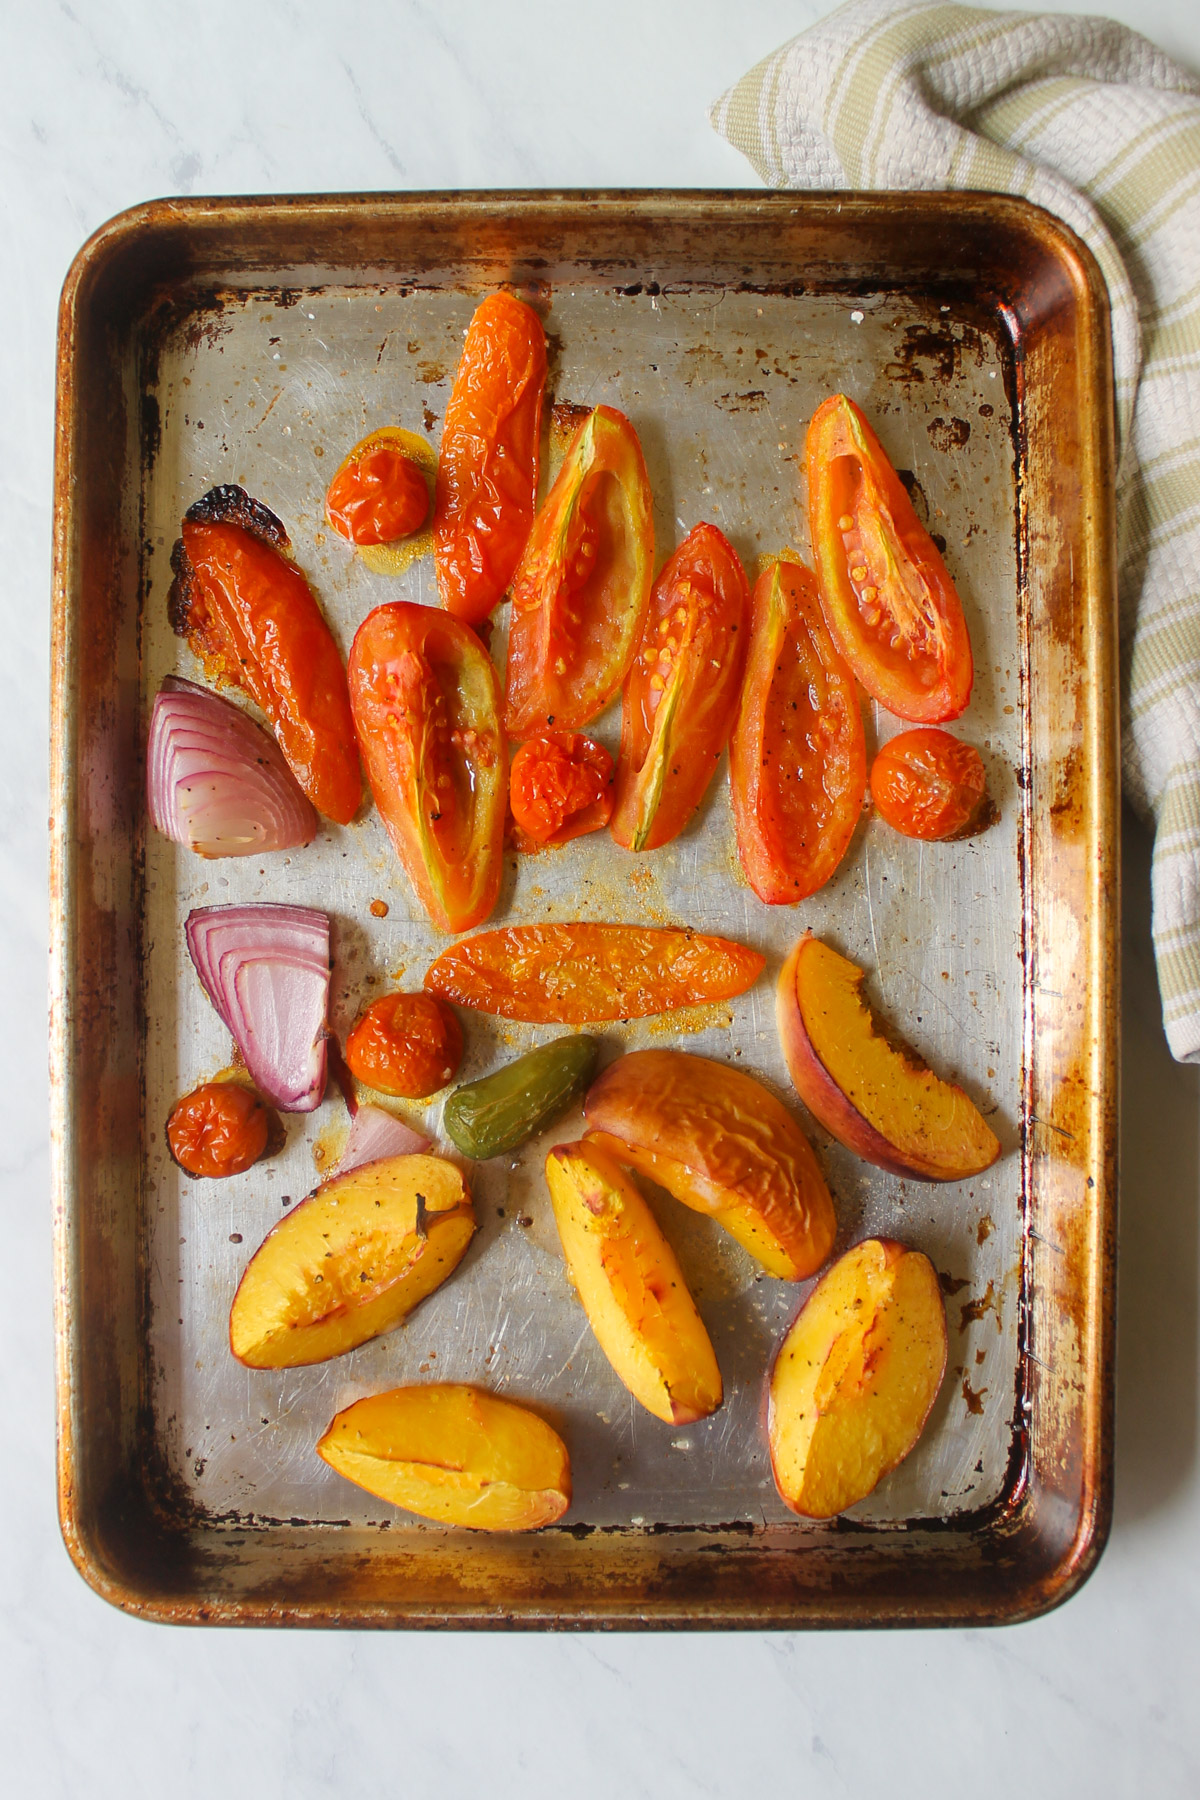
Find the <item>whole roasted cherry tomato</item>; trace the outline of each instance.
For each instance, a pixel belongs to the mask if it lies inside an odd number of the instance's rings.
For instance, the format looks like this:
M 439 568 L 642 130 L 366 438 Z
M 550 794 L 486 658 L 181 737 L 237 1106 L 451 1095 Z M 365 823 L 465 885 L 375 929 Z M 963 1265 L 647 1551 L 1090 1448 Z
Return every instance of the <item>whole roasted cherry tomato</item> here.
M 423 1098 L 439 1090 L 454 1078 L 461 1060 L 463 1041 L 460 1024 L 450 1007 L 434 994 L 397 992 L 380 997 L 363 1011 L 346 1040 L 345 1060 L 355 1077 L 380 1092 L 402 1097 Z
M 737 554 L 718 528 L 701 522 L 663 567 L 653 588 L 639 652 L 625 680 L 622 707 L 622 737 L 612 835 L 618 843 L 632 850 L 654 849 L 671 841 L 685 826 L 703 797 L 734 723 L 749 633 L 750 590 Z
M 322 814 L 344 825 L 352 819 L 361 801 L 361 776 L 342 660 L 322 612 L 302 572 L 282 552 L 289 544 L 283 526 L 271 511 L 234 484 L 215 488 L 187 511 L 171 560 L 175 575 L 168 602 L 173 629 L 187 640 L 212 676 L 242 688 L 269 716 L 281 749 L 303 791 Z
M 472 625 L 484 619 L 505 594 L 524 547 L 534 515 L 538 477 L 542 402 L 547 363 L 544 330 L 535 312 L 512 296 L 500 291 L 483 300 L 472 318 L 445 415 L 437 477 L 434 522 L 435 565 L 442 606 Z
M 349 682 L 353 715 L 372 792 L 393 845 L 433 923 L 447 932 L 462 932 L 483 921 L 494 906 L 501 878 L 507 789 L 507 752 L 498 717 L 499 697 L 496 672 L 476 633 L 439 609 L 399 601 L 373 610 L 358 629 L 349 657 Z
M 601 712 L 620 686 L 641 636 L 652 580 L 653 544 L 652 499 L 640 444 L 630 421 L 612 408 L 597 407 L 577 430 L 550 493 L 539 510 L 513 583 L 505 699 L 505 728 L 510 738 L 523 739 L 550 728 L 579 731 Z
M 352 452 L 337 472 L 326 494 L 326 513 L 332 528 L 358 546 L 392 543 L 418 530 L 424 524 L 429 512 L 429 491 L 422 468 L 396 444 L 377 439 L 369 440 L 360 453 Z
M 167 1123 L 168 1143 L 173 1160 L 191 1176 L 221 1178 L 246 1171 L 262 1156 L 269 1142 L 271 1114 L 256 1092 L 233 1080 L 203 1084 L 177 1103 Z
M 875 757 L 870 776 L 871 795 L 882 818 L 897 831 L 910 837 L 932 842 L 966 834 L 977 819 L 986 794 L 986 774 L 981 756 L 975 748 L 941 729 L 922 728 L 904 732 L 888 741 Z
M 786 904 L 808 897 L 831 877 L 847 849 L 861 812 L 866 776 L 865 738 L 855 683 L 824 624 L 812 573 L 793 561 L 771 563 L 757 581 L 752 598 L 752 635 L 740 708 L 730 745 L 731 792 L 739 855 L 751 887 L 767 904 Z
M 914 512 L 910 498 L 871 427 L 856 404 L 840 393 L 823 402 L 810 422 L 806 443 L 811 538 L 825 617 L 835 642 L 868 694 L 900 718 L 929 723 L 956 718 L 967 706 L 973 682 L 972 652 L 961 603 L 938 549 Z
M 559 846 L 576 837 L 603 828 L 612 814 L 614 791 L 614 763 L 607 749 L 581 734 L 553 733 L 540 735 L 523 743 L 513 758 L 510 777 L 510 810 L 521 834 L 542 846 Z

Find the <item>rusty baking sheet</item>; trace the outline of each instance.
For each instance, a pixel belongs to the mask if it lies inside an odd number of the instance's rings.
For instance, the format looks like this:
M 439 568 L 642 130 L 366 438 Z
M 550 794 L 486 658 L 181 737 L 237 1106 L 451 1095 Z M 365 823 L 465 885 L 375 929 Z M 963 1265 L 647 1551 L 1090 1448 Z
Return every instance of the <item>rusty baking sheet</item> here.
M 1103 1546 L 1110 1499 L 1116 1003 L 1116 908 L 1111 393 L 1104 291 L 1086 251 L 1048 215 L 1002 196 L 429 196 L 159 203 L 121 216 L 83 248 L 64 290 L 60 336 L 55 598 L 54 1036 L 61 1515 L 68 1546 L 89 1582 L 128 1611 L 181 1622 L 520 1625 L 783 1625 L 1006 1620 L 1036 1613 L 1073 1591 Z M 659 561 L 701 516 L 722 526 L 748 565 L 785 546 L 807 553 L 798 456 L 814 405 L 840 387 L 862 401 L 940 540 L 964 598 L 976 653 L 976 692 L 960 729 L 983 750 L 1000 819 L 966 843 L 920 847 L 867 819 L 834 882 L 797 909 L 763 908 L 739 877 L 723 778 L 677 844 L 634 859 L 600 836 L 510 866 L 494 922 L 571 917 L 688 921 L 756 944 L 769 963 L 759 986 L 726 1008 L 606 1030 L 606 1051 L 666 1041 L 749 1068 L 794 1104 L 773 1027 L 773 976 L 807 925 L 870 968 L 873 995 L 937 1067 L 954 1071 L 991 1115 L 1006 1154 L 983 1178 L 946 1186 L 904 1182 L 865 1165 L 813 1128 L 839 1206 L 840 1245 L 882 1230 L 929 1252 L 947 1293 L 951 1369 L 921 1445 L 866 1501 L 827 1526 L 797 1521 L 775 1494 L 760 1429 L 763 1373 L 806 1287 L 770 1281 L 718 1230 L 664 1198 L 660 1210 L 719 1351 L 728 1399 L 714 1418 L 679 1431 L 643 1414 L 610 1372 L 567 1285 L 539 1170 L 550 1137 L 476 1172 L 480 1232 L 461 1270 L 396 1333 L 313 1370 L 245 1371 L 228 1356 L 225 1321 L 237 1278 L 263 1233 L 337 1155 L 348 1121 L 334 1090 L 315 1116 L 290 1119 L 283 1155 L 223 1184 L 186 1182 L 166 1156 L 162 1125 L 173 1099 L 228 1061 L 229 1044 L 189 969 L 180 924 L 195 903 L 288 897 L 334 918 L 336 1027 L 384 985 L 416 982 L 439 943 L 410 894 L 372 810 L 293 857 L 202 863 L 145 829 L 142 761 L 148 707 L 164 673 L 194 673 L 165 616 L 169 553 L 183 508 L 215 482 L 237 480 L 279 512 L 344 650 L 365 611 L 387 598 L 436 599 L 427 561 L 397 580 L 373 574 L 323 527 L 322 491 L 349 443 L 388 422 L 437 438 L 463 331 L 478 295 L 512 282 L 544 312 L 555 400 L 619 405 L 639 426 L 653 485 Z M 332 1474 L 312 1451 L 333 1412 L 359 1395 L 420 1378 L 472 1379 L 541 1407 L 570 1443 L 576 1498 L 561 1527 L 517 1539 L 443 1530 L 384 1505 Z M 547 1034 L 471 1017 L 467 1078 Z M 869 743 L 899 727 L 868 704 Z

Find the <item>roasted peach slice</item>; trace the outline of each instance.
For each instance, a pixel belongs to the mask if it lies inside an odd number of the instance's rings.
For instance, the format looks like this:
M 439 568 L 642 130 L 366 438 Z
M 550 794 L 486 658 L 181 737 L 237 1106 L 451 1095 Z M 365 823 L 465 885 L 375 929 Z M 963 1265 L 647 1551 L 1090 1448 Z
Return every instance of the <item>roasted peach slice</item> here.
M 464 1253 L 476 1227 L 470 1196 L 459 1168 L 442 1158 L 409 1154 L 367 1163 L 323 1184 L 272 1229 L 244 1271 L 230 1314 L 230 1345 L 235 1358 L 250 1367 L 273 1368 L 311 1364 L 339 1355 L 394 1327 L 451 1273 Z
M 602 1350 L 626 1388 L 655 1416 L 672 1424 L 691 1423 L 712 1413 L 722 1402 L 722 1381 L 713 1348 L 673 1252 L 643 1196 L 611 1158 L 587 1140 L 555 1147 L 546 1159 L 546 1177 L 570 1276 Z
M 364 1398 L 338 1413 L 317 1445 L 317 1453 L 340 1474 L 377 1497 L 444 1524 L 499 1531 L 531 1530 L 553 1523 L 568 1509 L 572 1493 L 568 1451 L 556 1432 L 536 1414 L 517 1404 L 466 1384 L 431 1384 L 401 1388 Z
M 768 1433 L 773 1472 L 781 1497 L 793 1511 L 812 1518 L 832 1517 L 862 1499 L 914 1448 L 942 1383 L 947 1354 L 945 1314 L 936 1273 L 926 1256 L 893 1241 L 870 1239 L 855 1245 L 828 1270 L 807 1300 L 781 1346 L 769 1381 Z
M 808 932 L 800 939 L 783 966 L 777 990 L 777 1022 L 785 1059 L 797 1091 L 816 1118 L 843 1144 L 873 1164 L 902 1176 L 949 1181 L 975 1175 L 991 1165 L 1000 1154 L 1000 1143 L 966 1093 L 878 1035 L 872 1015 L 860 993 L 864 971 Z
M 816 1273 L 832 1249 L 836 1228 L 832 1199 L 813 1150 L 796 1121 L 762 1084 L 743 1072 L 687 1052 L 650 1050 L 628 1053 L 611 1064 L 589 1090 L 585 1104 L 589 1142 L 649 1176 L 687 1206 L 716 1218 L 773 1276 L 795 1281 Z

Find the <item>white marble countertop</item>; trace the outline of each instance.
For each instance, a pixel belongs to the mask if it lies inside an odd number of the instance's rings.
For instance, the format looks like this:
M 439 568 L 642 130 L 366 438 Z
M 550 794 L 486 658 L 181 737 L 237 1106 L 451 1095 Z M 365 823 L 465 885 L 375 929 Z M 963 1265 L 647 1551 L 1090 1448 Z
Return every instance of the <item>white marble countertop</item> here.
M 49 541 L 55 304 L 71 256 L 94 227 L 128 205 L 159 194 L 467 187 L 755 185 L 750 169 L 709 130 L 706 104 L 745 68 L 828 8 L 802 0 L 618 0 L 575 10 L 556 0 L 342 0 L 211 0 L 199 9 L 168 0 L 12 0 L 3 9 L 4 290 L 10 325 L 0 338 L 5 647 L 0 712 L 0 887 L 9 922 L 0 939 L 6 1005 L 0 1088 L 6 1303 L 0 1311 L 8 1436 L 0 1492 L 0 1760 L 11 1792 L 46 1800 L 136 1795 L 294 1797 L 386 1792 L 505 1796 L 884 1795 L 1192 1796 L 1200 1792 L 1200 1484 L 1196 1473 L 1200 1200 L 1200 1070 L 1172 1064 L 1161 1036 L 1149 940 L 1147 844 L 1136 826 L 1126 833 L 1124 1107 L 1116 1517 L 1107 1553 L 1086 1589 L 1052 1617 L 1011 1630 L 841 1635 L 493 1636 L 167 1630 L 126 1619 L 90 1593 L 69 1564 L 55 1523 L 44 1014 Z M 1191 0 L 1127 0 L 1109 9 L 1200 70 L 1200 11 Z

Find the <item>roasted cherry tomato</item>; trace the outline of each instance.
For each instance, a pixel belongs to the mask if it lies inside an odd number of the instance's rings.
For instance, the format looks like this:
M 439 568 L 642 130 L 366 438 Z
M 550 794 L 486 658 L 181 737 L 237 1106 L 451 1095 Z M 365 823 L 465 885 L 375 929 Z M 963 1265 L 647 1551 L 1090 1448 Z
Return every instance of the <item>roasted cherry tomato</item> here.
M 974 676 L 971 648 L 961 603 L 938 549 L 918 519 L 904 487 L 860 409 L 844 395 L 835 395 L 820 405 L 809 426 L 806 443 L 811 536 L 825 618 L 836 644 L 867 692 L 896 716 L 922 723 L 957 718 L 968 704 Z
M 538 513 L 513 584 L 505 700 L 505 728 L 510 738 L 523 739 L 550 728 L 579 731 L 601 712 L 620 686 L 641 636 L 652 580 L 653 544 L 652 499 L 640 444 L 631 423 L 621 413 L 604 406 L 596 408 L 577 430 L 553 486 Z
M 510 808 L 518 831 L 537 845 L 557 846 L 607 825 L 613 809 L 614 787 L 614 762 L 607 749 L 583 735 L 563 732 L 540 735 L 523 743 L 513 758 L 510 779 Z
M 453 1080 L 462 1057 L 463 1041 L 461 1027 L 451 1008 L 433 994 L 396 992 L 381 997 L 366 1008 L 350 1032 L 345 1045 L 345 1061 L 358 1080 L 385 1094 L 410 1098 L 425 1098 Z
M 285 530 L 273 513 L 234 484 L 215 488 L 187 511 L 171 560 L 175 575 L 169 598 L 170 618 L 177 634 L 185 637 L 212 677 L 234 684 L 250 695 L 271 720 L 279 745 L 301 788 L 321 813 L 343 825 L 352 819 L 361 801 L 361 776 L 342 660 L 322 612 L 302 572 L 282 552 L 289 545 Z
M 930 841 L 944 840 L 966 834 L 977 820 L 986 795 L 986 774 L 981 756 L 975 748 L 941 729 L 921 728 L 899 734 L 884 745 L 875 758 L 870 775 L 871 796 L 882 818 L 897 831 L 909 837 Z
M 360 452 L 352 451 L 335 475 L 326 494 L 326 514 L 333 529 L 357 545 L 380 545 L 409 536 L 425 523 L 429 510 L 429 492 L 425 476 L 419 465 L 394 442 L 367 439 Z
M 474 631 L 438 609 L 400 601 L 374 609 L 359 627 L 349 657 L 349 682 L 354 719 L 372 792 L 398 856 L 433 923 L 446 932 L 464 931 L 481 922 L 494 906 L 501 878 L 507 790 L 507 753 L 498 718 L 499 694 L 495 669 Z
M 749 633 L 750 590 L 737 554 L 718 528 L 701 522 L 663 567 L 653 588 L 639 652 L 625 680 L 622 705 L 622 736 L 612 834 L 618 843 L 632 850 L 654 849 L 671 841 L 685 826 L 701 800 L 731 732 L 737 707 Z
M 167 1126 L 168 1143 L 173 1160 L 193 1177 L 226 1177 L 246 1171 L 265 1153 L 270 1135 L 271 1114 L 257 1093 L 235 1081 L 205 1083 L 179 1101 L 171 1113 Z
M 506 593 L 528 536 L 536 505 L 542 404 L 547 363 L 544 330 L 535 312 L 514 297 L 502 291 L 483 300 L 472 317 L 445 416 L 437 477 L 434 522 L 435 563 L 442 606 L 472 625 L 482 620 Z
M 771 563 L 758 580 L 752 596 L 752 634 L 742 698 L 730 746 L 731 791 L 739 855 L 748 880 L 759 897 L 768 904 L 786 904 L 808 897 L 828 880 L 843 857 L 861 812 L 866 779 L 865 741 L 855 682 L 823 622 L 813 574 L 792 560 Z

